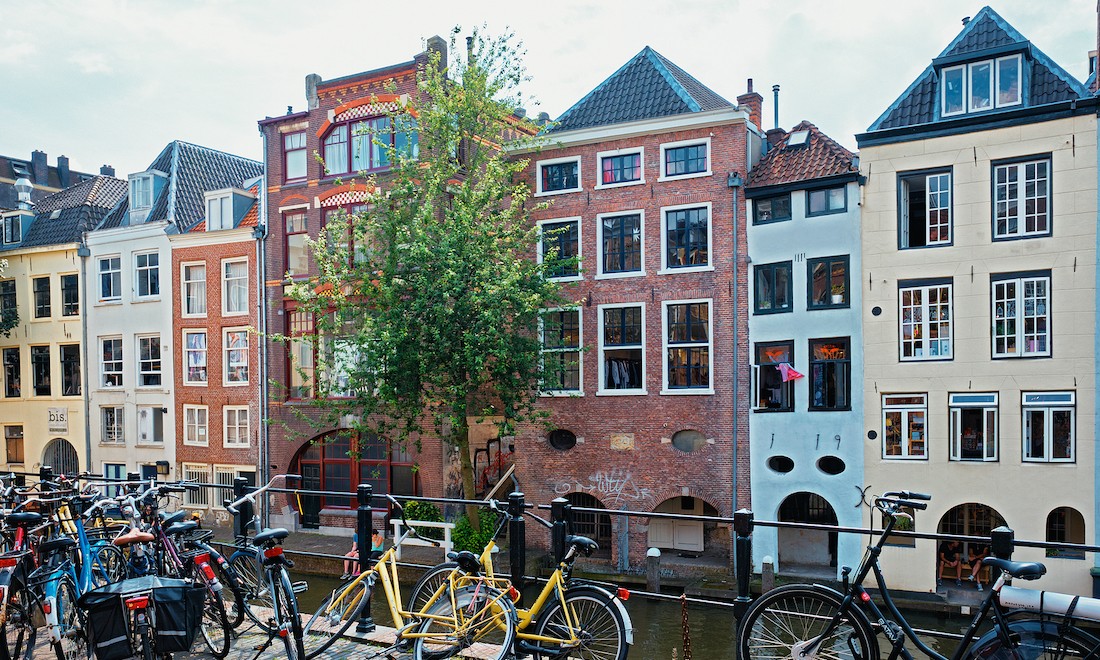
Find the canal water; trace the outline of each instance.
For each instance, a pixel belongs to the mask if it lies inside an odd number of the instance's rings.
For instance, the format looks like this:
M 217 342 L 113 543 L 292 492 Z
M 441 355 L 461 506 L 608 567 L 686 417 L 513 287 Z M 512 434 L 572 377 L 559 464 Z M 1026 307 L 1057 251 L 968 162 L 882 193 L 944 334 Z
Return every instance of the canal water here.
M 676 658 L 683 659 L 684 640 L 683 609 L 679 601 L 651 600 L 636 596 L 629 599 L 626 605 L 634 627 L 634 644 L 629 657 L 647 660 L 662 660 Z M 690 604 L 687 608 L 687 627 L 693 657 L 711 659 L 734 658 L 736 621 L 731 608 Z M 913 628 L 962 633 L 969 623 L 969 618 L 960 616 L 948 617 L 922 612 L 904 612 Z M 309 590 L 299 594 L 300 610 L 309 613 L 315 611 L 330 591 L 340 584 L 336 578 L 312 575 L 304 575 L 295 577 L 309 583 Z M 391 621 L 384 595 L 379 588 L 372 597 L 372 615 L 379 625 L 390 625 Z M 954 641 L 928 637 L 923 640 L 939 653 L 949 656 L 956 646 Z M 411 583 L 402 585 L 403 597 L 407 599 L 412 587 Z

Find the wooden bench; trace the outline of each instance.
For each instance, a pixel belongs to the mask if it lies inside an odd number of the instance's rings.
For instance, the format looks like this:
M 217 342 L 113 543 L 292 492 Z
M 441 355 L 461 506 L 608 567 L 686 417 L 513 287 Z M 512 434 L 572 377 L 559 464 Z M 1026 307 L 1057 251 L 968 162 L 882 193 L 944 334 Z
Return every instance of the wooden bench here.
M 982 566 L 978 573 L 977 578 L 983 585 L 988 585 L 990 580 L 990 566 Z M 943 579 L 954 580 L 956 568 L 944 565 L 939 576 Z M 971 574 L 972 567 L 969 562 L 963 561 L 961 567 L 961 579 L 965 582 Z

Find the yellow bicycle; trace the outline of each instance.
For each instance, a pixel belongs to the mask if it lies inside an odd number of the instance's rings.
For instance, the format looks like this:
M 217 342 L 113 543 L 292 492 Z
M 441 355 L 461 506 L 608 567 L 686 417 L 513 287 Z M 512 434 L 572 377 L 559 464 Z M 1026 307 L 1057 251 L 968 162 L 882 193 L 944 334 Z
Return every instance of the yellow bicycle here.
M 517 616 L 513 601 L 518 595 L 514 590 L 500 589 L 493 580 L 457 573 L 440 583 L 421 608 L 413 610 L 403 608 L 397 572 L 396 549 L 408 535 L 418 536 L 406 519 L 405 530 L 371 568 L 333 590 L 303 627 L 303 641 L 307 660 L 317 657 L 332 645 L 354 622 L 358 621 L 376 586 L 381 585 L 397 634 L 395 649 L 411 650 L 418 660 L 438 660 L 451 657 L 466 649 L 478 646 L 478 657 L 500 660 L 511 657 L 516 633 Z M 387 495 L 390 502 L 396 506 L 404 520 L 404 510 L 395 499 Z

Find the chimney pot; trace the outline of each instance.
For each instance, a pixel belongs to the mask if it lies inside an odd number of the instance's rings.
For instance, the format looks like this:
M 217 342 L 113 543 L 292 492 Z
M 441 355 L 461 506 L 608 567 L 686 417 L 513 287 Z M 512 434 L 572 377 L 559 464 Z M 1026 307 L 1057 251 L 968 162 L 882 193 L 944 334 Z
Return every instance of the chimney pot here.
M 776 127 L 766 131 L 766 140 L 770 146 L 774 147 L 780 144 L 786 138 L 786 132 L 781 128 Z
M 971 18 L 970 16 L 966 16 L 962 18 L 962 25 L 965 26 L 970 22 Z
M 322 78 L 318 74 L 312 73 L 305 77 L 306 96 L 308 109 L 313 110 L 319 108 L 319 99 L 317 91 L 318 85 L 322 82 Z
M 41 185 L 48 185 L 48 175 L 47 154 L 39 150 L 32 151 L 32 172 L 34 179 L 34 183 Z
M 747 82 L 747 92 L 752 94 L 753 90 L 753 79 L 748 77 Z
M 60 184 L 62 188 L 68 188 L 71 184 L 71 177 L 69 159 L 63 155 L 57 157 L 57 165 Z
M 760 94 L 753 91 L 752 79 L 748 79 L 747 87 L 749 91 L 737 97 L 737 105 L 748 111 L 749 117 L 749 121 L 754 125 L 759 128 L 761 127 L 763 98 Z
M 100 175 L 113 177 L 117 174 L 115 170 L 111 165 L 103 164 L 100 169 Z

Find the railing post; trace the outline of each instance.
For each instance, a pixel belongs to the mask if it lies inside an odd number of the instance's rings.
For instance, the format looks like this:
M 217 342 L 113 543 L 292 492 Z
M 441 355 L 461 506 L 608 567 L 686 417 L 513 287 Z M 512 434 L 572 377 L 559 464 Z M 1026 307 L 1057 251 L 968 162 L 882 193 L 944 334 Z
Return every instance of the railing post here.
M 1014 549 L 1014 531 L 1006 526 L 999 526 L 991 531 L 990 536 L 991 540 L 990 549 L 992 555 L 999 559 L 1011 560 Z M 990 575 L 990 584 L 999 577 L 1000 570 L 995 568 L 991 568 Z
M 371 484 L 359 484 L 357 490 L 357 546 L 359 557 L 359 566 L 360 572 L 368 572 L 373 565 L 372 556 L 373 515 L 371 507 L 371 503 L 373 496 L 373 488 Z M 371 614 L 370 600 L 368 598 L 356 628 L 357 632 L 362 633 L 374 632 L 376 626 Z
M 523 515 L 525 508 L 524 494 L 520 492 L 514 492 L 509 495 L 508 502 L 508 511 L 511 518 L 509 525 L 509 549 L 511 580 L 516 589 L 522 592 L 526 562 L 525 535 L 525 526 Z
M 253 507 L 252 503 L 248 501 L 244 501 L 238 508 L 239 514 L 235 517 L 234 524 L 234 533 L 236 538 L 242 538 L 247 537 L 249 526 L 253 517 Z M 236 477 L 233 483 L 233 501 L 239 500 L 249 492 L 249 485 L 247 479 L 240 477 Z
M 44 483 L 53 480 L 54 476 L 53 470 L 52 466 L 46 465 L 41 465 L 39 472 L 39 483 Z
M 751 537 L 754 517 L 752 511 L 747 509 L 742 509 L 734 512 L 735 548 L 735 571 L 737 583 L 737 596 L 735 600 L 734 611 L 735 616 L 740 619 L 746 611 L 751 602 L 749 584 L 751 574 L 752 554 L 752 541 Z
M 557 498 L 551 501 L 551 531 L 552 553 L 556 564 L 561 562 L 565 552 L 565 538 L 567 534 L 567 525 L 565 517 L 566 509 L 569 504 L 568 500 L 564 498 Z

